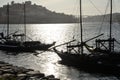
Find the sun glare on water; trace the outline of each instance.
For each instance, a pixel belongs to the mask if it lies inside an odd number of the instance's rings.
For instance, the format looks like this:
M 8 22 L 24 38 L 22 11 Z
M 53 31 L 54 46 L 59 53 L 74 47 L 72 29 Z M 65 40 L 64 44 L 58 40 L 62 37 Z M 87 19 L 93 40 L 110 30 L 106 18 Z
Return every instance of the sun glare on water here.
M 65 35 L 68 28 L 67 29 L 68 24 L 58 24 L 60 25 L 56 24 L 34 24 L 30 26 L 28 26 L 32 28 L 28 28 L 28 33 L 29 35 L 32 34 L 32 37 L 35 41 L 36 39 L 42 41 L 43 42 L 50 43 L 56 41 L 56 42 L 63 41 L 64 40 L 66 36 Z M 34 25 L 34 29 L 33 27 Z

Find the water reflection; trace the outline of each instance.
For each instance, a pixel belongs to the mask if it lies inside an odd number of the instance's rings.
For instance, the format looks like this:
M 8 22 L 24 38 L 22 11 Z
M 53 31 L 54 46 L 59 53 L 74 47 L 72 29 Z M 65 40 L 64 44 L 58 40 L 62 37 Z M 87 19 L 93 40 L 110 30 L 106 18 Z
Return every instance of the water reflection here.
M 34 40 L 38 39 L 43 42 L 50 43 L 54 41 L 58 41 L 56 42 L 60 41 L 63 41 L 67 36 L 66 35 L 66 31 L 68 31 L 69 27 L 68 29 L 69 24 L 58 24 L 60 25 L 56 24 L 34 24 L 36 25 L 30 25 L 28 29 L 28 33 L 26 33 L 30 36 L 34 36 L 33 37 Z M 33 27 L 34 26 L 34 29 Z
M 87 73 L 83 71 L 80 71 L 71 67 L 66 66 L 64 65 L 58 64 L 58 62 L 60 59 L 56 53 L 52 52 L 42 52 L 44 53 L 37 55 L 40 57 L 37 57 L 35 56 L 30 53 L 21 53 L 15 56 L 9 55 L 4 54 L 5 52 L 0 51 L 0 60 L 11 63 L 12 64 L 19 66 L 22 66 L 27 68 L 31 68 L 37 70 L 41 71 L 39 72 L 43 72 L 47 75 L 53 74 L 54 75 L 62 80 L 98 80 L 103 79 L 110 80 L 115 79 L 117 80 L 117 78 L 112 76 L 101 76 L 98 74 L 93 74 Z M 42 42 L 49 43 L 53 43 L 51 42 L 55 41 L 58 43 L 55 45 L 59 44 L 72 40 L 74 35 L 74 39 L 77 39 L 79 42 L 80 37 L 80 33 L 78 25 L 74 24 L 32 24 L 28 25 L 27 26 L 27 35 L 34 40 L 38 40 Z M 94 24 L 94 25 L 88 23 L 83 25 L 87 27 L 84 27 L 84 40 L 86 40 L 97 35 L 98 31 L 98 27 L 94 27 L 98 25 Z M 18 25 L 11 25 L 13 32 L 19 29 L 15 29 L 17 28 L 15 27 L 20 28 L 16 26 Z M 117 33 L 114 34 L 120 34 L 118 27 L 117 29 Z M 104 31 L 106 31 L 108 29 L 105 27 Z M 120 36 L 117 36 L 118 39 L 120 39 Z M 62 49 L 64 49 L 64 47 L 59 47 Z M 23 30 L 22 26 L 21 29 L 18 30 Z M 19 25 L 21 26 L 23 25 Z

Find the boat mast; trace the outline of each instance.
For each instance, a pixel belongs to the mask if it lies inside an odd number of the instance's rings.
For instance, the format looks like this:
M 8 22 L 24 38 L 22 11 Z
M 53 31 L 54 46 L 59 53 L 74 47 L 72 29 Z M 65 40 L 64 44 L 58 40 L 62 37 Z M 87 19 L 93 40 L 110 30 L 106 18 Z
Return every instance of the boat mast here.
M 111 51 L 111 46 L 112 34 L 112 0 L 110 2 L 110 36 L 109 47 L 110 53 Z
M 82 22 L 82 0 L 80 0 L 80 25 L 81 37 L 81 45 L 82 43 L 81 50 L 81 54 L 83 54 L 83 35 Z
M 24 28 L 25 40 L 26 42 L 26 6 L 24 2 Z
M 9 35 L 9 2 L 7 5 L 7 38 Z

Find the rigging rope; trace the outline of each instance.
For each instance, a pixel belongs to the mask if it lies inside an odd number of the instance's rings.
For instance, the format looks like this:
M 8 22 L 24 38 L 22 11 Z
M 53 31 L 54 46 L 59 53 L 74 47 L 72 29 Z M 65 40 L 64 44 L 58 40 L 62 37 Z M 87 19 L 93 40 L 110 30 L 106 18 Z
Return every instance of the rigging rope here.
M 98 34 L 100 34 L 102 30 L 102 28 L 104 21 L 107 11 L 107 10 L 109 6 L 110 1 L 108 0 L 107 7 L 106 5 L 105 13 L 103 17 L 102 24 L 101 22 L 100 28 L 98 32 Z
M 118 42 L 115 38 L 115 42 L 117 42 L 120 46 L 120 42 Z
M 119 17 L 118 16 L 120 15 L 115 15 L 114 17 L 115 21 L 119 23 Z M 115 11 L 119 11 L 115 4 L 115 1 L 113 0 Z M 120 27 L 120 24 L 119 25 Z M 117 28 L 117 27 L 116 26 L 116 28 Z
M 95 5 L 91 0 L 89 0 L 91 4 L 95 7 L 98 12 L 102 15 L 102 13 Z
M 104 14 L 100 27 L 99 31 L 98 32 L 99 35 L 101 32 L 104 21 L 108 8 L 109 6 L 109 2 L 111 1 L 108 0 L 106 8 Z M 90 2 L 96 9 L 102 16 L 103 14 L 102 13 L 95 5 L 91 0 L 89 0 Z

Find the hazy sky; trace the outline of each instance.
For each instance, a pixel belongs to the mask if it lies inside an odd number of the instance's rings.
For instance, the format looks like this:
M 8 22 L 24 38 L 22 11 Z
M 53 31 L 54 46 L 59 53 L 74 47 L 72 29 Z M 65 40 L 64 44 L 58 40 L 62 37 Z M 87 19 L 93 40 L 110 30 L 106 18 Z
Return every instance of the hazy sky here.
M 31 0 L 32 2 L 33 3 L 44 6 L 45 7 L 50 10 L 57 12 L 69 14 L 72 14 L 77 15 L 79 11 L 79 0 Z M 83 15 L 97 15 L 104 14 L 108 1 L 111 1 L 109 0 L 82 0 Z M 120 0 L 113 0 L 113 7 L 114 7 L 113 11 L 116 12 L 120 12 Z M 0 2 L 0 6 L 2 6 L 6 4 L 8 2 L 15 1 L 16 3 L 20 2 L 19 3 L 26 1 L 27 0 L 1 0 Z M 106 11 L 109 12 L 109 9 Z M 94 7 L 95 6 L 97 7 Z

